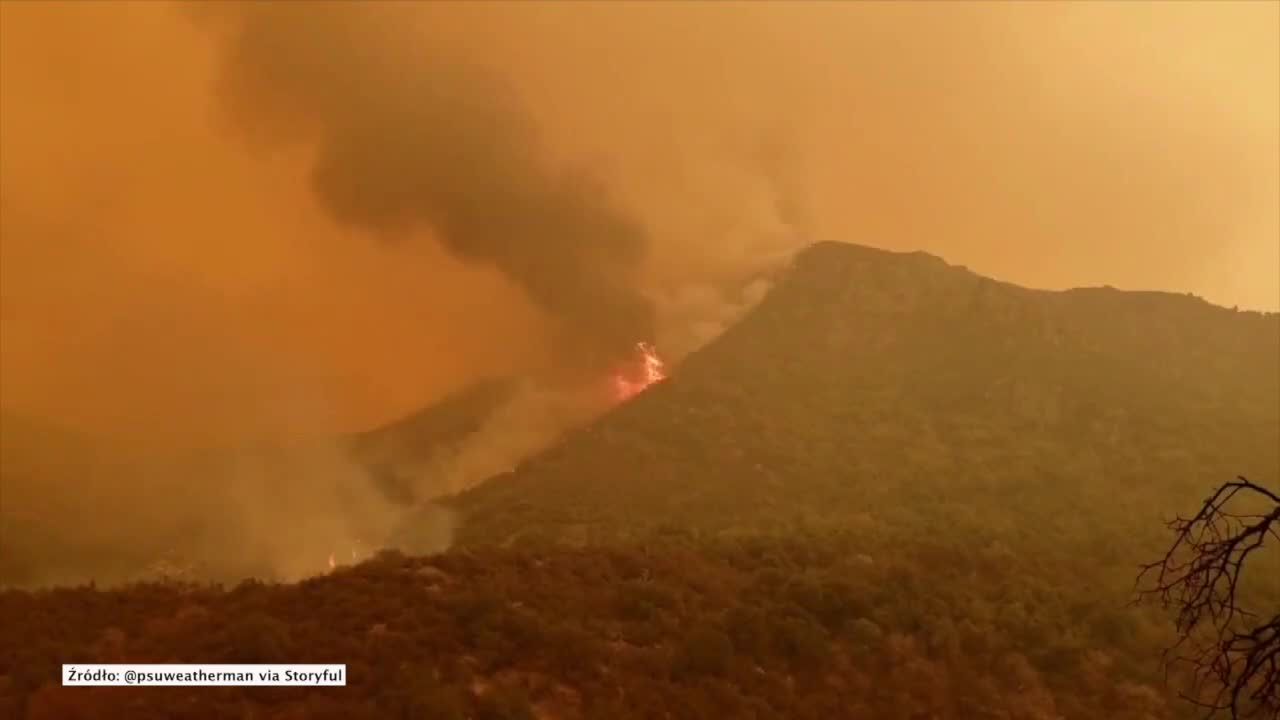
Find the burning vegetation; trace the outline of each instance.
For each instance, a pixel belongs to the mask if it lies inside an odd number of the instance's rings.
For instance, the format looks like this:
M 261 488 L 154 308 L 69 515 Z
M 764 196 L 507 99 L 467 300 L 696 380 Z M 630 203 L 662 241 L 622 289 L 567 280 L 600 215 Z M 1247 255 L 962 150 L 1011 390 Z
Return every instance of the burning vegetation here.
M 619 369 L 612 378 L 615 396 L 619 402 L 624 402 L 644 391 L 654 384 L 667 378 L 665 362 L 651 343 L 639 342 L 636 346 L 636 355 L 627 366 Z

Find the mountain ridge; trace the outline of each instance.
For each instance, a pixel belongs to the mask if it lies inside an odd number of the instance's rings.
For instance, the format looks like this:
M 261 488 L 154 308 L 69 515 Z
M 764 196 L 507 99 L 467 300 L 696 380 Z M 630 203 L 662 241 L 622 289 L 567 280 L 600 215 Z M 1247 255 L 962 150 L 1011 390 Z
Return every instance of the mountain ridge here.
M 823 242 L 801 251 L 759 305 L 709 345 L 687 357 L 668 379 L 508 473 L 450 499 L 463 513 L 462 540 L 510 542 L 521 535 L 516 518 L 543 513 L 582 536 L 581 523 L 563 518 L 611 508 L 611 521 L 585 523 L 612 536 L 607 524 L 621 521 L 621 506 L 593 488 L 593 477 L 620 493 L 647 497 L 657 513 L 680 497 L 698 495 L 660 470 L 663 463 L 688 463 L 702 472 L 739 473 L 752 493 L 798 480 L 805 466 L 821 474 L 813 453 L 870 476 L 956 471 L 963 463 L 1001 458 L 1050 462 L 1044 447 L 1057 431 L 1071 434 L 1070 446 L 1054 452 L 1053 461 L 1108 463 L 1113 473 L 1127 460 L 1135 473 L 1150 463 L 1120 450 L 1136 434 L 1174 454 L 1186 449 L 1158 439 L 1172 421 L 1180 435 L 1221 443 L 1217 449 L 1198 448 L 1205 467 L 1199 483 L 1245 471 L 1273 479 L 1280 460 L 1266 442 L 1280 436 L 1280 314 L 1230 310 L 1174 293 L 1127 292 L 1107 289 L 1035 290 L 989 279 L 924 252 L 897 253 L 859 245 Z M 904 474 L 839 450 L 852 423 L 882 458 L 897 446 L 916 469 Z M 538 487 L 582 508 L 569 512 L 542 497 L 520 497 Z M 1177 484 L 1185 493 L 1198 486 L 1183 468 Z M 997 444 L 1003 436 L 1009 446 L 983 455 L 974 446 Z M 517 505 L 525 509 L 502 522 L 495 519 Z M 506 529 L 492 537 L 493 528 L 475 530 L 491 522 Z M 652 439 L 643 450 L 626 437 Z M 717 440 L 737 433 L 742 446 Z

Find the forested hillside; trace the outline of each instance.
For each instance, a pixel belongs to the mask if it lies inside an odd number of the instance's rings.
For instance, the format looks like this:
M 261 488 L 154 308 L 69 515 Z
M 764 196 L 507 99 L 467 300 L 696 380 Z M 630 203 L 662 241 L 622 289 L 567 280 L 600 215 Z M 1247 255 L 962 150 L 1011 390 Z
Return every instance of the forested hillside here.
M 1162 677 L 1159 654 L 1173 639 L 1167 618 L 1152 608 L 1130 606 L 1137 567 L 1160 556 L 1168 542 L 1163 520 L 1195 509 L 1216 484 L 1240 474 L 1275 488 L 1280 466 L 1280 316 L 1223 309 L 1189 296 L 1101 289 L 1041 292 L 990 280 L 932 257 L 824 242 L 800 253 L 757 309 L 658 384 L 509 472 L 442 502 L 460 518 L 453 550 L 412 559 L 395 554 L 294 585 L 245 583 L 228 590 L 178 585 L 0 594 L 0 664 L 0 692 L 13 710 L 33 718 L 149 717 L 768 718 L 1142 719 L 1196 716 Z M 54 688 L 57 664 L 65 661 L 347 662 L 351 685 L 344 689 L 94 690 Z M 433 439 L 469 432 L 477 409 L 500 401 L 500 383 L 358 443 L 369 456 L 391 463 L 416 452 L 414 428 Z M 1245 606 L 1267 608 L 1280 600 L 1280 548 L 1270 547 L 1240 592 Z
M 898 553 L 872 557 L 858 540 L 843 534 L 707 544 L 676 536 L 619 549 L 458 551 L 414 560 L 394 554 L 295 585 L 242 584 L 229 590 L 151 584 L 104 592 L 85 588 L 0 594 L 0 715 L 45 720 L 129 718 L 378 718 L 514 720 L 520 718 L 748 718 L 791 719 L 872 718 L 1145 720 L 1196 716 L 1161 686 L 1150 650 L 1169 639 L 1160 617 L 1119 607 L 1079 586 L 1062 586 L 1064 567 L 1050 566 L 997 549 L 969 553 L 927 536 Z M 347 662 L 347 688 L 62 688 L 56 683 L 61 662 Z
M 1161 535 L 1161 517 L 1194 504 L 1217 483 L 1240 473 L 1273 485 L 1280 464 L 1280 315 L 1226 310 L 1188 296 L 1095 289 L 1051 293 L 992 281 L 924 254 L 901 254 L 826 242 L 806 250 L 757 310 L 679 368 L 675 376 L 519 468 L 453 500 L 464 513 L 462 543 L 599 542 L 629 538 L 668 525 L 708 535 L 784 533 L 799 529 L 841 528 L 882 546 L 928 534 L 974 549 L 998 544 L 1024 556 L 1085 561 L 1092 567 L 1129 570 Z

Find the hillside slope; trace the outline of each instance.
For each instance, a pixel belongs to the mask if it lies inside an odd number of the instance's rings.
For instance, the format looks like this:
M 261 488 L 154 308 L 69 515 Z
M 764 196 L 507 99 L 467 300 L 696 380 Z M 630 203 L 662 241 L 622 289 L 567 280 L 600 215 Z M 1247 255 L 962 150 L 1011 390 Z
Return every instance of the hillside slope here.
M 0 679 L 0 716 L 38 720 L 107 720 L 119 717 L 313 719 L 564 720 L 742 718 L 761 720 L 855 718 L 966 720 L 1165 720 L 1201 718 L 1161 689 L 1150 651 L 1168 638 L 1152 618 L 1087 597 L 1065 604 L 1034 563 L 966 563 L 959 553 L 943 551 L 935 570 L 901 558 L 869 563 L 845 537 L 811 537 L 699 547 L 667 542 L 620 548 L 539 552 L 491 549 L 414 559 L 388 553 L 360 566 L 288 586 L 247 582 L 230 589 L 150 584 L 106 591 L 83 588 L 0 594 Z M 345 663 L 346 688 L 91 688 L 59 686 L 61 662 Z
M 343 439 L 343 444 L 349 448 L 353 459 L 369 470 L 374 480 L 391 499 L 400 502 L 411 503 L 418 499 L 418 489 L 404 476 L 429 463 L 439 454 L 450 452 L 483 427 L 486 419 L 514 397 L 519 388 L 519 380 L 514 379 L 490 380 L 468 387 L 408 416 L 367 431 L 353 434 Z
M 662 382 L 506 474 L 447 500 L 462 518 L 455 549 L 412 559 L 395 553 L 296 584 L 243 583 L 230 589 L 169 585 L 0 592 L 0 682 L 0 714 L 33 718 L 192 717 L 687 718 L 936 718 L 948 720 L 1145 720 L 1201 717 L 1162 682 L 1157 658 L 1173 638 L 1166 618 L 1151 609 L 1129 607 L 1135 570 L 1166 543 L 1161 519 L 1194 506 L 1211 486 L 1239 472 L 1274 486 L 1280 459 L 1280 316 L 1224 310 L 1187 296 L 1096 289 L 1046 293 L 994 282 L 924 254 L 896 254 L 856 246 L 821 243 L 800 254 L 757 309 Z M 62 689 L 55 674 L 67 657 L 90 662 L 347 662 L 350 685 L 333 689 Z M 481 391 L 356 442 L 366 458 L 400 459 L 475 428 L 476 409 L 501 399 Z M 1280 558 L 1263 555 L 1240 599 L 1247 608 L 1271 607 L 1280 593 Z
M 703 534 L 750 534 L 830 527 L 858 530 L 878 546 L 926 532 L 981 547 L 992 543 L 1130 568 L 1160 539 L 1162 517 L 1193 504 L 1211 485 L 1240 473 L 1274 485 L 1280 466 L 1280 315 L 1231 311 L 1185 295 L 1093 289 L 1041 292 L 991 280 L 923 253 L 899 254 L 854 245 L 823 243 L 804 250 L 761 305 L 716 341 L 691 357 L 666 381 L 510 473 L 452 499 L 465 518 L 458 541 L 468 545 L 540 542 L 601 542 L 634 537 L 667 527 Z

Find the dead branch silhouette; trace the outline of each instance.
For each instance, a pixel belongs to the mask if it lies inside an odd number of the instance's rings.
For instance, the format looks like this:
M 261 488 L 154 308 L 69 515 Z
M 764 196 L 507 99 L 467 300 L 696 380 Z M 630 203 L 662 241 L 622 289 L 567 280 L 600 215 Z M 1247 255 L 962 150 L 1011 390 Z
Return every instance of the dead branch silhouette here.
M 1153 599 L 1174 613 L 1179 641 L 1165 652 L 1166 669 L 1187 672 L 1190 686 L 1181 696 L 1207 710 L 1207 718 L 1224 711 L 1232 719 L 1280 718 L 1280 606 L 1271 617 L 1242 606 L 1239 593 L 1247 562 L 1269 542 L 1280 543 L 1280 495 L 1241 477 L 1218 486 L 1191 518 L 1178 517 L 1167 524 L 1175 539 L 1161 560 L 1142 566 L 1137 582 L 1139 599 Z M 1260 511 L 1249 504 L 1263 505 Z

